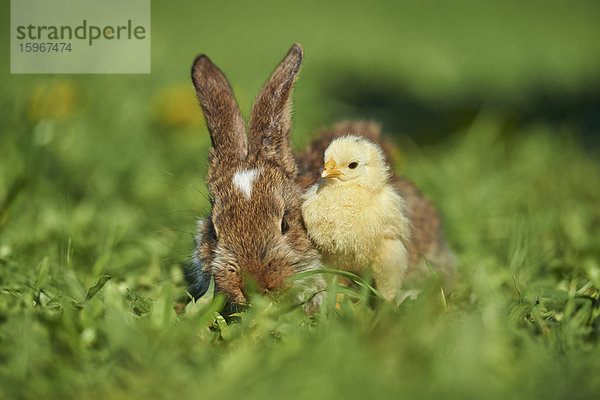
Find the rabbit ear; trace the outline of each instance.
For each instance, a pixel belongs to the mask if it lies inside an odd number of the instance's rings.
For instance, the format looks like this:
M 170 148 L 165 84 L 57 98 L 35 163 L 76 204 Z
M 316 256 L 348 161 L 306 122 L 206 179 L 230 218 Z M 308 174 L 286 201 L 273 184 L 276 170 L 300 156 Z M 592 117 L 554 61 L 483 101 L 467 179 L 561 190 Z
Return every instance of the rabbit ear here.
M 302 47 L 298 44 L 294 44 L 260 92 L 252 110 L 248 129 L 250 141 L 249 154 L 256 155 L 260 158 L 272 161 L 283 168 L 287 175 L 295 178 L 296 172 L 296 165 L 289 141 L 289 134 L 291 127 L 291 113 L 289 100 L 293 84 L 300 68 L 303 56 Z
M 212 143 L 216 158 L 212 164 L 216 167 L 219 159 L 245 159 L 247 155 L 247 143 L 245 125 L 231 88 L 225 76 L 211 61 L 206 55 L 200 55 L 195 60 L 192 67 L 192 80 L 210 132 Z

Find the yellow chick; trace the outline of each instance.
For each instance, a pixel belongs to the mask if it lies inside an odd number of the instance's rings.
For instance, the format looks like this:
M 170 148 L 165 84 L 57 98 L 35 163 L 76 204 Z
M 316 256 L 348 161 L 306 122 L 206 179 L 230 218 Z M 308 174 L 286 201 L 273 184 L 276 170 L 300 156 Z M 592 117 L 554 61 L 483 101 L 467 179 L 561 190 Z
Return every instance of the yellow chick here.
M 361 137 L 348 135 L 333 140 L 325 152 L 325 164 L 323 169 L 321 182 L 310 187 L 305 194 L 302 210 L 305 223 L 310 237 L 323 255 L 325 263 L 330 267 L 360 274 L 370 267 L 377 288 L 387 300 L 393 300 L 401 287 L 403 278 L 409 264 L 406 244 L 410 237 L 409 221 L 405 212 L 406 205 L 404 200 L 389 182 L 391 173 L 379 146 Z

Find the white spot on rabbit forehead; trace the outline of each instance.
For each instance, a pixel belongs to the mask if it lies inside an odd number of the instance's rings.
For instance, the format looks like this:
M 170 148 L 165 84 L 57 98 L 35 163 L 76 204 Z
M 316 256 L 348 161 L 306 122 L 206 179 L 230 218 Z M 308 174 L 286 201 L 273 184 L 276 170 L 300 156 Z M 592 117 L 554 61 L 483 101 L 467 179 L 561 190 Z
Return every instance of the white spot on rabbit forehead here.
M 257 177 L 260 172 L 260 168 L 256 168 L 254 169 L 246 169 L 237 171 L 233 176 L 232 181 L 235 187 L 239 190 L 250 200 L 253 185 Z

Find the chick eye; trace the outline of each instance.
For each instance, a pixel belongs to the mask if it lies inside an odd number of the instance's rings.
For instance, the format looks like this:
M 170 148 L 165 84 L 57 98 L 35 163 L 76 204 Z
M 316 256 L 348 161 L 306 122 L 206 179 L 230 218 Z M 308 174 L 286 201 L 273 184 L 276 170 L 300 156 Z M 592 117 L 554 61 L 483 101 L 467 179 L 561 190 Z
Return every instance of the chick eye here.
M 357 168 L 358 164 L 358 162 L 353 162 L 348 165 L 348 166 L 350 169 L 354 169 Z
M 282 216 L 281 227 L 281 232 L 282 234 L 286 234 L 289 230 L 289 225 L 286 219 L 286 215 L 284 214 L 283 218 Z

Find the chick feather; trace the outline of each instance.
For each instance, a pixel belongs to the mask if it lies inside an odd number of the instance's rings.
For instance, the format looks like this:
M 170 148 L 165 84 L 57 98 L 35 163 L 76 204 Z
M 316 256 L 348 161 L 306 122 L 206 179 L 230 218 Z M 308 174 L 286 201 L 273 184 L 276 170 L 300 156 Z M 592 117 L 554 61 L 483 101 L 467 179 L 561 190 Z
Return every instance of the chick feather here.
M 438 216 L 435 210 L 408 181 L 393 175 L 380 146 L 360 136 L 348 135 L 334 139 L 324 153 L 325 164 L 320 182 L 313 185 L 304 194 L 302 212 L 309 236 L 322 254 L 326 265 L 330 267 L 361 274 L 370 268 L 378 290 L 390 301 L 396 296 L 409 269 L 414 269 L 424 255 L 444 262 L 450 260 L 449 251 L 439 232 Z M 415 229 L 415 222 L 423 223 L 424 227 Z

